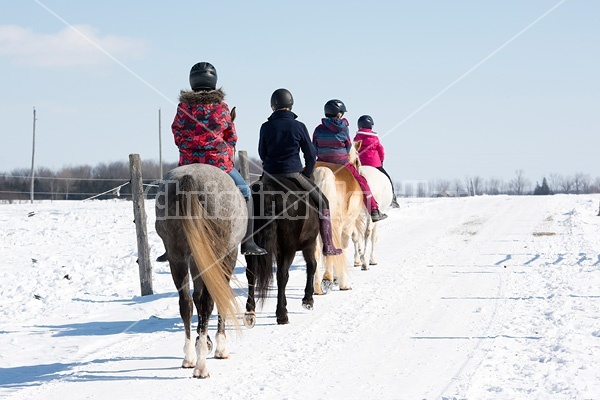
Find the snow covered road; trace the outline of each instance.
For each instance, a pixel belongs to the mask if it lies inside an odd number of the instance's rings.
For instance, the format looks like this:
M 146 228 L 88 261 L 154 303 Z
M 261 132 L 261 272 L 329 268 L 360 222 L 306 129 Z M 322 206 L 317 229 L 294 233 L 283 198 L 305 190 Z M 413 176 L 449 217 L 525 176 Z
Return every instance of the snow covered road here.
M 167 265 L 154 263 L 154 296 L 139 297 L 132 204 L 124 201 L 67 202 L 0 205 L 0 298 L 0 395 L 15 399 L 217 399 L 587 399 L 600 398 L 600 220 L 598 195 L 492 196 L 454 199 L 405 199 L 379 227 L 378 265 L 365 272 L 350 266 L 353 290 L 316 297 L 314 311 L 301 308 L 305 276 L 302 257 L 295 261 L 288 287 L 289 326 L 276 325 L 273 298 L 257 314 L 257 326 L 238 336 L 231 330 L 228 341 L 230 360 L 209 359 L 210 380 L 191 379 L 191 370 L 181 369 L 183 337 L 176 296 Z M 147 203 L 152 257 L 162 254 L 162 244 L 153 229 L 153 203 Z M 245 278 L 241 256 L 236 271 L 242 303 Z

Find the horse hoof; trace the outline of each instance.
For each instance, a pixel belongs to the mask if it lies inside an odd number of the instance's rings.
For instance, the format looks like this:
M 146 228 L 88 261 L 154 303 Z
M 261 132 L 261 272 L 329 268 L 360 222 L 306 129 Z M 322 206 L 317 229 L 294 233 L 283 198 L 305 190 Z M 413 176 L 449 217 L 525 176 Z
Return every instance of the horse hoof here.
M 363 265 L 361 268 L 362 271 L 366 271 L 370 269 L 369 268 L 367 265 Z
M 358 267 L 362 265 L 360 262 L 355 262 L 354 265 L 356 267 Z
M 182 368 L 188 369 L 193 368 L 196 366 L 196 360 L 191 361 L 187 360 L 184 360 L 182 364 Z
M 340 290 L 343 291 L 347 291 L 352 290 L 352 287 L 340 287 Z
M 312 301 L 303 301 L 302 305 L 303 307 L 304 308 L 308 310 L 313 310 L 314 306 L 314 302 Z
M 195 369 L 193 375 L 194 378 L 203 379 L 209 378 L 210 376 L 210 375 L 206 369 L 203 370 Z
M 329 293 L 329 290 L 330 292 L 333 285 L 333 282 L 329 280 L 323 280 L 321 284 L 323 294 L 325 294 Z
M 244 316 L 244 323 L 247 328 L 250 329 L 254 328 L 254 327 L 256 323 L 256 317 L 254 312 L 246 312 Z
M 280 326 L 281 325 L 289 324 L 289 320 L 287 316 L 283 317 L 277 317 L 277 322 Z
M 378 265 L 378 263 L 376 262 L 371 262 L 368 264 L 373 266 L 374 265 Z
M 229 359 L 230 357 L 230 356 L 229 352 L 225 350 L 226 351 L 215 352 L 215 356 L 213 356 L 217 359 Z

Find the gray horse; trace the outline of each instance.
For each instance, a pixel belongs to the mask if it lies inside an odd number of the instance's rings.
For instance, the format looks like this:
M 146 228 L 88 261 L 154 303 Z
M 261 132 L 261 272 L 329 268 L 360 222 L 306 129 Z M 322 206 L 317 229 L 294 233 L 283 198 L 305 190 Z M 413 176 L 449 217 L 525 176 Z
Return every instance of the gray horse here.
M 237 257 L 239 245 L 246 231 L 247 211 L 243 197 L 231 178 L 223 171 L 213 166 L 202 164 L 192 164 L 175 168 L 166 174 L 160 186 L 156 199 L 156 230 L 165 246 L 173 280 L 178 290 L 180 314 L 184 324 L 185 338 L 183 368 L 194 368 L 193 377 L 204 378 L 209 376 L 205 358 L 213 347 L 208 332 L 209 320 L 215 304 L 219 313 L 216 340 L 215 358 L 221 359 L 230 357 L 225 345 L 225 320 L 229 318 L 239 328 L 236 316 L 238 309 L 234 293 L 229 283 Z M 191 338 L 191 325 L 194 303 L 198 313 L 198 335 L 195 345 Z M 189 289 L 190 271 L 193 284 L 193 298 Z

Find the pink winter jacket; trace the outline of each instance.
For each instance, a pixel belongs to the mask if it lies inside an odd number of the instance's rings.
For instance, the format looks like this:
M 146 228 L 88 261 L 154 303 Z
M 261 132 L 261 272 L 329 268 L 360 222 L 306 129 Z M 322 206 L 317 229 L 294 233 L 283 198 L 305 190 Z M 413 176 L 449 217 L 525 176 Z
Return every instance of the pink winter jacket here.
M 353 142 L 362 141 L 361 147 L 359 150 L 359 156 L 361 164 L 363 165 L 375 167 L 381 167 L 385 156 L 384 149 L 376 132 L 374 132 L 370 129 L 362 128 L 356 134 Z

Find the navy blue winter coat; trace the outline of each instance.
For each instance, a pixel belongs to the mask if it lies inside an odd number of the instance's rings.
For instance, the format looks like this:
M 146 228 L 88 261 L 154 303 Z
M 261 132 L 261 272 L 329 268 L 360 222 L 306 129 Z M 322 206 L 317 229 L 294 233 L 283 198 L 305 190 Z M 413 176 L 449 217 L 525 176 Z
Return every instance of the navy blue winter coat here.
M 304 123 L 296 120 L 297 114 L 287 110 L 277 110 L 269 117 L 267 122 L 263 123 L 260 130 L 259 147 L 258 149 L 260 158 L 263 162 L 263 169 L 266 173 L 273 174 L 281 174 L 301 172 L 308 176 L 312 175 L 316 161 L 316 151 L 313 145 L 307 129 Z M 305 167 L 303 169 L 300 157 L 300 150 L 303 154 Z

